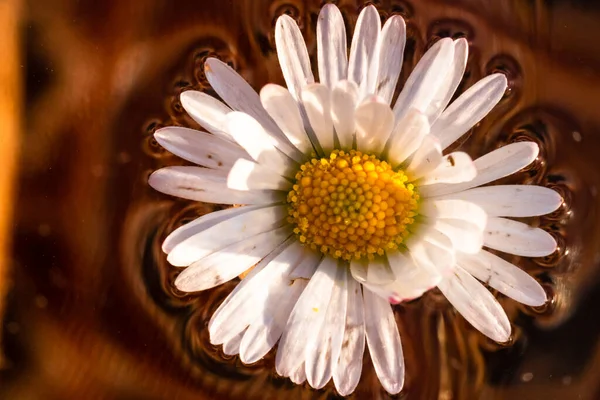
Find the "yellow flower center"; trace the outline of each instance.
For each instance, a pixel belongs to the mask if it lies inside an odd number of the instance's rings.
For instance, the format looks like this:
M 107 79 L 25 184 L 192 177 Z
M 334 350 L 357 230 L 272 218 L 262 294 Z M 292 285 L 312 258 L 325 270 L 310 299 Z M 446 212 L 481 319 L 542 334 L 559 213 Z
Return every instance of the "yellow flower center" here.
M 373 156 L 354 150 L 349 151 L 335 150 L 327 157 L 318 159 L 314 158 L 302 165 L 295 177 L 296 181 L 287 197 L 289 205 L 289 221 L 295 225 L 294 231 L 302 243 L 331 256 L 348 260 L 365 257 L 372 258 L 377 254 L 383 255 L 386 250 L 395 250 L 409 234 L 409 228 L 414 222 L 419 196 L 403 171 L 394 171 L 388 163 Z

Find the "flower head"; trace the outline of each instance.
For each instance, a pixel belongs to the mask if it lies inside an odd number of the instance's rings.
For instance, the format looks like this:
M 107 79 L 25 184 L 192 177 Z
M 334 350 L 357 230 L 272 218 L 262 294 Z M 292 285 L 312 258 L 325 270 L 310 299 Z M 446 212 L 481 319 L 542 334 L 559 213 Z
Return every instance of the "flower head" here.
M 404 363 L 398 330 L 391 305 L 416 298 L 436 286 L 473 326 L 492 339 L 503 343 L 510 338 L 510 323 L 500 304 L 478 280 L 525 304 L 536 306 L 546 302 L 545 292 L 533 278 L 503 259 L 482 248 L 529 257 L 549 255 L 557 245 L 547 232 L 507 218 L 539 215 L 554 211 L 563 201 L 553 190 L 536 186 L 512 185 L 479 187 L 524 168 L 538 156 L 537 145 L 524 141 L 504 146 L 473 161 L 465 152 L 443 153 L 446 148 L 483 118 L 503 96 L 508 82 L 502 74 L 486 76 L 450 103 L 466 67 L 468 44 L 465 39 L 441 39 L 430 48 L 416 66 L 396 100 L 392 103 L 402 64 L 406 27 L 401 16 L 391 16 L 383 27 L 375 7 L 367 6 L 359 15 L 348 56 L 345 27 L 340 11 L 332 4 L 322 7 L 317 26 L 319 83 L 315 82 L 306 46 L 296 23 L 286 15 L 279 17 L 275 30 L 278 57 L 288 89 L 270 83 L 257 94 L 235 71 L 217 59 L 206 60 L 205 72 L 210 84 L 226 104 L 201 92 L 187 91 L 180 96 L 185 110 L 210 133 L 175 127 L 163 128 L 154 134 L 159 143 L 177 155 L 200 166 L 167 167 L 152 173 L 149 182 L 158 191 L 192 200 L 241 206 L 207 214 L 173 231 L 162 244 L 170 264 L 185 268 L 174 283 L 181 290 L 190 292 L 210 289 L 251 270 L 213 315 L 209 325 L 210 341 L 249 364 L 260 360 L 277 343 L 276 369 L 279 374 L 320 389 L 332 379 L 341 395 L 351 394 L 360 380 L 365 343 L 382 386 L 392 395 L 403 389 Z

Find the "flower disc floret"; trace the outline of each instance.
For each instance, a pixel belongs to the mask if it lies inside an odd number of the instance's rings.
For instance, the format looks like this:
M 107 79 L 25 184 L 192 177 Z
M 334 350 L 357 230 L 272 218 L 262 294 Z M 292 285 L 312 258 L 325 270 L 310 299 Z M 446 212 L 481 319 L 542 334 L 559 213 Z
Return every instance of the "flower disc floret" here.
M 394 171 L 390 164 L 374 156 L 354 150 L 348 151 L 337 150 L 322 159 L 314 158 L 302 165 L 295 177 L 296 181 L 287 197 L 289 205 L 289 221 L 295 225 L 294 231 L 302 243 L 331 256 L 348 260 L 366 257 L 371 258 L 377 254 L 383 255 L 385 251 L 397 249 L 409 234 L 411 225 L 415 222 L 419 197 L 413 184 L 407 182 L 408 178 L 402 170 Z

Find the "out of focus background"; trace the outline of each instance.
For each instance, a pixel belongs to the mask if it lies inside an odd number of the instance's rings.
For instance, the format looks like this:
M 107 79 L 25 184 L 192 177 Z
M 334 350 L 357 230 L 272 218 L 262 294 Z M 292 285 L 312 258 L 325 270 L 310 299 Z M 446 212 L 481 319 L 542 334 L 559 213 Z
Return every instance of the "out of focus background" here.
M 28 0 L 4 0 L 0 2 L 0 290 L 1 338 L 0 399 L 225 399 L 336 398 L 332 385 L 319 392 L 275 376 L 272 355 L 250 367 L 209 344 L 206 322 L 236 282 L 200 294 L 180 294 L 171 285 L 177 271 L 166 263 L 158 245 L 173 228 L 216 208 L 156 194 L 145 182 L 150 171 L 181 162 L 158 146 L 151 136 L 155 129 L 168 125 L 197 126 L 183 111 L 177 95 L 190 88 L 212 93 L 203 74 L 203 61 L 213 55 L 233 65 L 256 89 L 269 82 L 283 83 L 274 49 L 273 28 L 277 16 L 286 12 L 299 22 L 311 55 L 316 58 L 316 22 L 321 0 Z M 459 93 L 490 72 L 504 71 L 511 85 L 499 106 L 458 145 L 474 157 L 511 141 L 535 140 L 542 149 L 539 160 L 509 181 L 545 185 L 561 192 L 566 202 L 556 213 L 527 221 L 551 231 L 561 247 L 554 255 L 540 259 L 510 259 L 544 283 L 552 301 L 536 310 L 499 297 L 513 322 L 514 338 L 510 345 L 497 345 L 470 328 L 436 291 L 396 309 L 407 365 L 406 389 L 396 399 L 600 399 L 600 199 L 600 2 L 580 0 L 408 0 L 373 0 L 383 20 L 393 14 L 403 14 L 409 29 L 402 83 L 426 49 L 440 37 L 467 37 L 471 54 Z M 366 354 L 363 375 L 353 399 L 389 398 L 381 388 Z M 361 0 L 338 0 L 350 33 L 365 2 Z

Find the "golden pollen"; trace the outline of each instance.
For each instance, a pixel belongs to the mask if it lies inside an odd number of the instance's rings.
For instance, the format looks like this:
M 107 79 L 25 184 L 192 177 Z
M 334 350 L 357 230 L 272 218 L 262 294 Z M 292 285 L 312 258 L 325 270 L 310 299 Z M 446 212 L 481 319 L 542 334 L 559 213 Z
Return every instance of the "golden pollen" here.
M 373 156 L 354 150 L 349 151 L 335 150 L 328 157 L 312 159 L 301 166 L 295 177 L 296 181 L 287 197 L 289 205 L 289 222 L 295 225 L 294 231 L 302 243 L 331 256 L 348 260 L 383 255 L 385 251 L 396 249 L 410 233 L 409 229 L 415 220 L 419 196 L 403 171 L 394 171 L 388 163 Z

